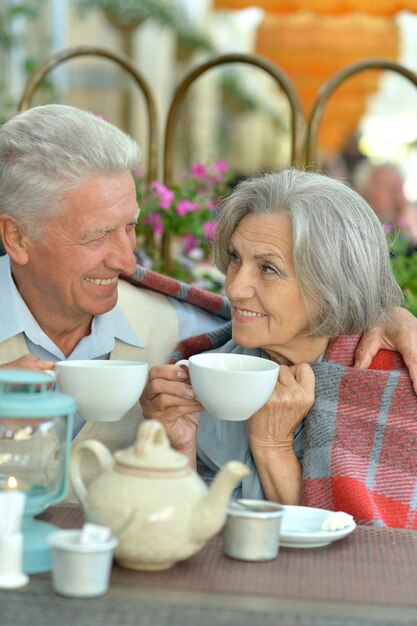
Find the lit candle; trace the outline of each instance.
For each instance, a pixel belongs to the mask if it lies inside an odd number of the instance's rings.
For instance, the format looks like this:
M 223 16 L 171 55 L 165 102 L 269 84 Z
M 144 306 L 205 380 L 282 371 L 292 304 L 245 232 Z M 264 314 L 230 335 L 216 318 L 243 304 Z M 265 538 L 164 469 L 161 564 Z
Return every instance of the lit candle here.
M 13 491 L 20 491 L 24 492 L 30 490 L 30 484 L 24 481 L 19 480 L 14 476 L 10 476 L 6 479 L 0 479 L 0 490 Z

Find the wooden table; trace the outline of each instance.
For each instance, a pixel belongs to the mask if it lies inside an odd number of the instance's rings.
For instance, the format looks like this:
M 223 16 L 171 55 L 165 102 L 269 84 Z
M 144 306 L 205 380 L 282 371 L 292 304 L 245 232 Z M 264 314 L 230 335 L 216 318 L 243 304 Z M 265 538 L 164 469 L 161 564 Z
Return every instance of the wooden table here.
M 0 591 L 0 626 L 257 626 L 417 626 L 417 532 L 405 530 L 358 527 L 351 535 L 326 547 L 311 549 L 297 549 L 281 548 L 277 560 L 261 563 L 251 563 L 229 559 L 222 554 L 220 535 L 211 540 L 197 555 L 163 572 L 135 572 L 114 565 L 108 594 L 99 598 L 89 599 L 72 599 L 59 596 L 52 589 L 49 574 L 31 576 L 29 585 L 21 589 Z M 62 528 L 81 527 L 83 522 L 81 511 L 73 506 L 52 507 L 42 518 Z

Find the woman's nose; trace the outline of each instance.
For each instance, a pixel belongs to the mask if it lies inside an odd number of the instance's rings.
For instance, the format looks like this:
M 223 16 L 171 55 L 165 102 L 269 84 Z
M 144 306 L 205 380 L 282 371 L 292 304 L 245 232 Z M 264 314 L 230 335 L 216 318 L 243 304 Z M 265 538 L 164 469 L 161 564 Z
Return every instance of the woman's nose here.
M 235 300 L 240 299 L 247 299 L 252 298 L 255 294 L 255 290 L 253 278 L 250 271 L 242 267 L 237 272 L 227 277 L 226 286 L 226 292 L 228 297 Z

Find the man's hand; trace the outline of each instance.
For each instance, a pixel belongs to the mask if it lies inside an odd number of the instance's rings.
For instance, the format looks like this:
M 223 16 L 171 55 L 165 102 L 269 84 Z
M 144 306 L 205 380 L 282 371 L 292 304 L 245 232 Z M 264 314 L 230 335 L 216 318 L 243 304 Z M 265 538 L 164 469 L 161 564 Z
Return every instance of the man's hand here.
M 55 364 L 53 361 L 46 361 L 39 358 L 33 355 L 26 355 L 13 361 L 0 365 L 0 369 L 7 369 L 32 370 L 41 371 L 53 369 Z
M 417 395 L 417 318 L 404 308 L 397 308 L 387 321 L 383 322 L 374 329 L 365 332 L 355 352 L 355 361 L 354 366 L 358 368 L 365 369 L 369 367 L 373 358 L 380 349 L 385 349 L 397 351 L 401 354 L 404 361 L 409 370 L 409 374 L 413 384 L 414 389 Z

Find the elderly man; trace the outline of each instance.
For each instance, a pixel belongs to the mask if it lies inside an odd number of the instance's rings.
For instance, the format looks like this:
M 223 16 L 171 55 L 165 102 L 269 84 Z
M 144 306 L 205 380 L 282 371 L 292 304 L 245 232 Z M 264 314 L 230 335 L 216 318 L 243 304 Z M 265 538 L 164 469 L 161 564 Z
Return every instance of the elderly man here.
M 217 327 L 221 320 L 194 306 L 185 304 L 149 289 L 141 289 L 120 278 L 137 272 L 134 254 L 136 221 L 139 215 L 132 172 L 141 157 L 139 147 L 131 138 L 111 124 L 84 110 L 62 105 L 47 105 L 34 108 L 15 116 L 0 128 L 0 235 L 6 254 L 0 260 L 0 367 L 48 370 L 57 360 L 106 358 L 147 361 L 151 365 L 167 361 L 179 339 Z M 369 333 L 357 356 L 357 365 L 366 367 L 379 347 L 395 348 L 402 352 L 417 385 L 417 321 L 405 311 L 400 310 L 386 328 Z M 118 423 L 76 425 L 74 434 L 77 439 L 93 436 L 104 441 L 111 451 L 127 445 L 134 439 L 141 416 L 139 404 Z M 194 399 L 190 385 L 182 386 L 189 398 L 190 413 L 202 409 Z M 178 381 L 184 381 L 188 376 L 178 367 Z
M 137 270 L 133 252 L 135 245 L 135 225 L 139 214 L 132 171 L 140 160 L 140 149 L 130 137 L 109 123 L 86 111 L 62 105 L 49 105 L 32 109 L 13 118 L 0 129 L 0 235 L 7 255 L 0 258 L 0 362 L 3 366 L 44 370 L 52 367 L 57 360 L 108 358 L 146 361 L 152 364 L 167 360 L 180 338 L 197 332 L 217 326 L 221 320 L 198 309 L 149 290 L 139 289 L 119 279 L 120 275 L 131 275 Z M 140 416 L 139 404 L 123 421 L 113 425 L 89 424 L 83 431 L 83 436 L 97 436 L 114 449 L 130 443 L 135 434 Z M 77 422 L 74 434 L 78 434 L 81 424 Z

